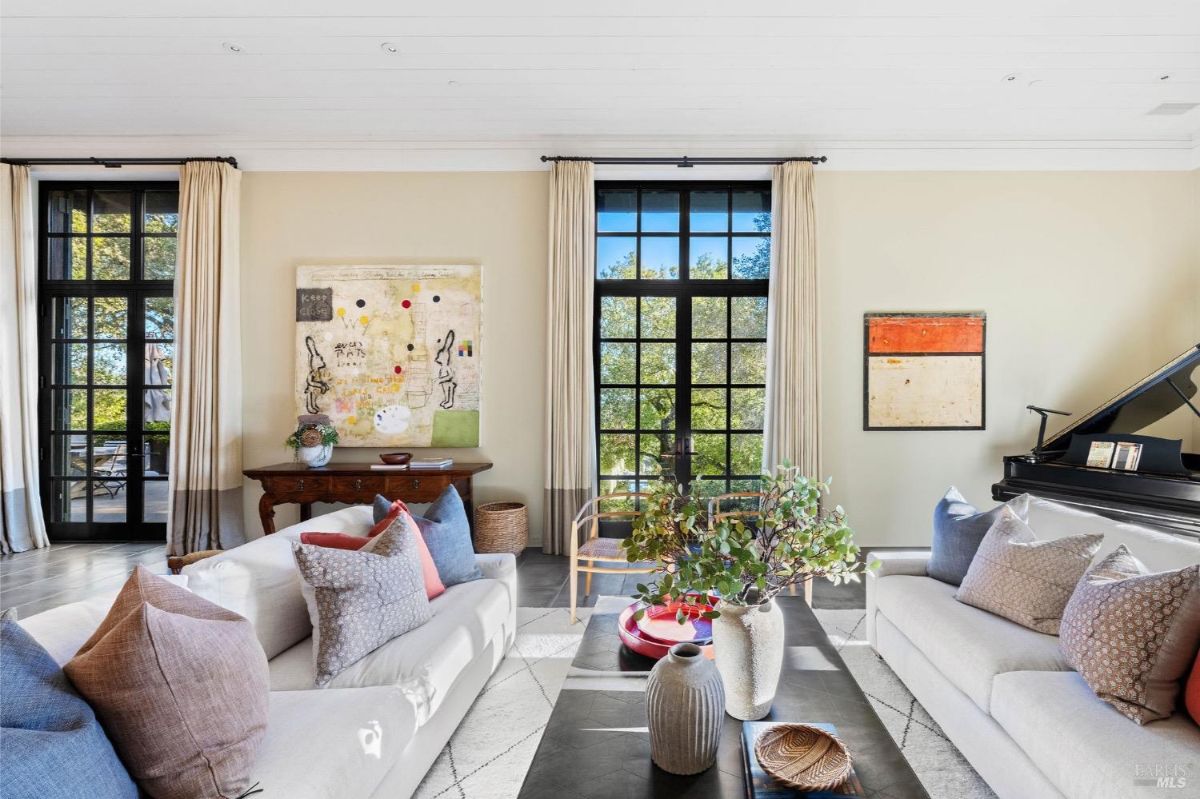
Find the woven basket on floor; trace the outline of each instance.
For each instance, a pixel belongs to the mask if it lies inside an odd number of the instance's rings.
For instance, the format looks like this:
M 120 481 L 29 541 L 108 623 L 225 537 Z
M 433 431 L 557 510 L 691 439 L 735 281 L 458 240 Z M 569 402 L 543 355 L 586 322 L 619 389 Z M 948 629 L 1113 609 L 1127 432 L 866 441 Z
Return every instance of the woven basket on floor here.
M 523 503 L 511 502 L 494 502 L 478 506 L 475 510 L 475 550 L 481 553 L 493 553 L 504 552 L 519 554 L 528 544 L 528 519 L 527 508 Z

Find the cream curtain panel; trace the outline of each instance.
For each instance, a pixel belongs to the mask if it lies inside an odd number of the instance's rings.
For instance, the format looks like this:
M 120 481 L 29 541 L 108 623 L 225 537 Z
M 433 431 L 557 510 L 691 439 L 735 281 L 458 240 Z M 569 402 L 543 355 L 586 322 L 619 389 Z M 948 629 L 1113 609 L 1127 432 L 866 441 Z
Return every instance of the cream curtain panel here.
M 0 364 L 4 365 L 4 378 L 0 383 L 0 552 L 6 554 L 49 546 L 39 495 L 38 468 L 37 385 L 38 378 L 37 311 L 37 269 L 32 188 L 28 166 L 2 165 L 2 184 L 3 207 L 0 222 L 0 308 L 6 309 L 0 316 Z
M 171 556 L 237 545 L 244 540 L 243 519 L 241 437 L 241 352 L 239 282 L 239 216 L 240 172 L 228 164 L 216 162 L 188 162 L 181 169 L 179 204 L 180 216 L 176 286 L 176 367 L 172 424 L 171 478 L 172 489 L 168 520 L 168 549 Z
M 568 554 L 573 517 L 596 490 L 593 374 L 594 168 L 591 162 L 556 162 L 550 175 L 548 325 L 547 345 L 548 351 L 546 407 L 545 500 L 543 526 L 543 550 L 551 554 Z
M 763 470 L 770 471 L 786 460 L 806 475 L 822 479 L 821 468 L 818 285 L 813 165 L 807 162 L 785 162 L 774 167 L 772 186 L 772 265 L 768 304 L 768 339 L 766 404 L 763 458 Z

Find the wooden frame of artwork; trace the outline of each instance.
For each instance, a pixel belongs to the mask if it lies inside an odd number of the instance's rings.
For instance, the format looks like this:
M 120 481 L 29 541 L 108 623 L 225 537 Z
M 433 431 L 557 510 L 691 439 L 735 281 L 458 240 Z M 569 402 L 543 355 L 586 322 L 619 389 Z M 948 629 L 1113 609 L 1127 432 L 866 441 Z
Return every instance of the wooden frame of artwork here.
M 298 414 L 326 414 L 340 435 L 339 447 L 477 447 L 480 442 L 480 399 L 482 384 L 482 309 L 481 268 L 477 265 L 408 265 L 326 266 L 310 265 L 297 268 L 296 303 L 295 394 Z
M 986 314 L 982 312 L 883 312 L 864 314 L 863 430 L 985 430 L 986 391 L 985 362 L 986 338 Z

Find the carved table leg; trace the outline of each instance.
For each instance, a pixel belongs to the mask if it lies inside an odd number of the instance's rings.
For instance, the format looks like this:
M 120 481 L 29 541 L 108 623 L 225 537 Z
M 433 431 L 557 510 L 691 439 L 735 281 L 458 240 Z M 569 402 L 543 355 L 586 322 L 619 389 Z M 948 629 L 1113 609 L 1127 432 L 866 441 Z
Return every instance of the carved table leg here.
M 312 517 L 312 507 L 313 503 L 300 503 L 300 521 L 309 521 Z
M 264 493 L 259 501 L 259 514 L 264 534 L 270 534 L 275 532 L 274 517 L 274 503 L 273 498 L 270 494 Z

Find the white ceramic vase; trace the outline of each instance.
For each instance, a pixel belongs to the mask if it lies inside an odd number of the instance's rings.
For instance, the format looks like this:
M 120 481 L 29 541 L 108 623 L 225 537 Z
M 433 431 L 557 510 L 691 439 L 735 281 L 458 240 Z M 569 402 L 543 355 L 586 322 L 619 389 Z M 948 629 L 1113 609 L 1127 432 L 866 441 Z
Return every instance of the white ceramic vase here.
M 297 449 L 297 455 L 300 461 L 304 463 L 310 468 L 319 468 L 328 464 L 331 460 L 333 448 L 333 444 L 323 444 L 309 447 L 302 446 Z
M 778 604 L 772 600 L 759 605 L 743 606 L 721 603 L 718 608 L 720 615 L 711 622 L 716 667 L 723 681 L 727 713 L 734 718 L 746 721 L 760 719 L 769 714 L 779 682 L 784 655 L 784 631 L 783 616 Z
M 646 686 L 646 703 L 652 760 L 660 768 L 672 774 L 689 775 L 703 772 L 715 763 L 724 716 L 725 702 L 722 680 L 714 665 L 696 644 L 681 643 L 675 645 L 652 669 Z

